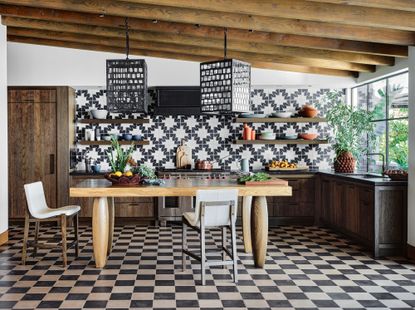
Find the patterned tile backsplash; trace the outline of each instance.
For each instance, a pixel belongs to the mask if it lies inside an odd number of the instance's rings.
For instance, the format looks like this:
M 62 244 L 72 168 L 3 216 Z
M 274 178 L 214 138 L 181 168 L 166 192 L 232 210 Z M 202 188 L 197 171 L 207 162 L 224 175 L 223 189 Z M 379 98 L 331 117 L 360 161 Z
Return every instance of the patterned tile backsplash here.
M 148 124 L 99 124 L 101 133 L 121 134 L 125 133 L 140 134 L 150 141 L 150 145 L 137 146 L 132 157 L 139 162 L 149 165 L 155 168 L 174 168 L 176 149 L 183 139 L 192 148 L 193 160 L 197 159 L 215 161 L 214 168 L 238 169 L 241 158 L 248 158 L 252 169 L 260 169 L 268 162 L 273 159 L 285 159 L 307 165 L 313 168 L 324 169 L 331 168 L 334 153 L 331 145 L 236 145 L 232 142 L 241 137 L 243 124 L 234 122 L 234 116 L 227 115 L 177 116 L 163 116 L 152 115 L 144 116 L 150 120 Z M 311 104 L 320 110 L 320 115 L 324 116 L 328 108 L 323 96 L 331 89 L 301 88 L 257 88 L 253 87 L 251 92 L 252 110 L 269 114 L 279 110 L 294 109 L 298 110 L 302 105 L 307 103 Z M 256 131 L 270 130 L 276 133 L 283 133 L 292 134 L 305 132 L 318 133 L 320 138 L 330 137 L 332 133 L 327 123 L 304 123 L 260 124 L 251 124 Z M 106 108 L 106 99 L 105 90 L 100 88 L 86 88 L 76 90 L 76 119 L 90 118 L 89 110 L 99 108 Z M 82 170 L 85 156 L 100 164 L 103 171 L 110 170 L 106 156 L 107 146 L 88 146 L 76 144 L 76 170 Z M 76 140 L 83 140 L 83 129 L 93 129 L 95 125 L 76 123 Z M 110 114 L 110 118 L 138 118 L 140 114 Z M 219 160 L 229 155 L 226 159 Z M 336 91 L 345 92 L 341 89 Z

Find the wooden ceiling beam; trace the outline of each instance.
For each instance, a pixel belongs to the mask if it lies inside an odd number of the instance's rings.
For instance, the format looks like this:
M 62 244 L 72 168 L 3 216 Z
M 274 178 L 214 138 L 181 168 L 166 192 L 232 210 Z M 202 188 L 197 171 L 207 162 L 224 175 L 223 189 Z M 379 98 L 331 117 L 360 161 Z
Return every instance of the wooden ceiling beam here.
M 172 22 L 176 22 L 192 24 L 197 24 L 220 27 L 235 28 L 258 31 L 305 35 L 319 37 L 352 40 L 402 45 L 410 45 L 415 44 L 415 36 L 413 32 L 409 31 L 382 28 L 378 28 L 319 22 L 296 19 L 270 17 L 222 12 L 220 15 L 216 12 L 183 8 L 150 5 L 144 4 L 121 1 L 103 0 L 98 1 L 90 0 L 44 0 L 40 1 L 26 0 L 0 0 L 2 4 L 20 5 L 61 10 L 66 10 L 89 13 L 131 17 Z M 334 12 L 327 12 L 328 16 Z M 190 4 L 194 1 L 186 1 Z M 365 19 L 364 15 L 361 19 Z
M 415 4 L 414 0 L 308 0 L 306 1 L 315 2 L 326 3 L 346 5 L 353 6 L 359 6 L 376 8 L 389 9 L 399 10 L 406 11 L 415 12 Z
M 285 18 L 306 20 L 311 21 L 336 23 L 361 26 L 375 27 L 413 31 L 415 30 L 415 13 L 411 12 L 394 10 L 393 4 L 388 9 L 358 6 L 351 7 L 343 4 L 323 3 L 313 2 L 301 0 L 242 0 L 167 0 L 128 0 L 126 2 L 174 7 L 189 9 L 212 11 L 226 13 L 236 13 L 254 16 L 263 16 L 277 18 Z
M 284 55 L 307 58 L 324 59 L 375 65 L 394 65 L 394 58 L 382 56 L 357 53 L 318 50 L 314 49 L 291 47 L 278 46 L 262 43 L 246 42 L 234 40 L 228 40 L 228 50 L 266 54 L 277 55 Z M 67 32 L 79 34 L 85 34 L 119 38 L 125 38 L 125 29 L 106 27 L 82 25 L 69 23 L 55 22 L 23 18 L 9 17 L 7 16 L 2 19 L 3 24 L 9 27 L 14 27 Z M 179 36 L 172 34 L 131 30 L 129 32 L 129 38 L 144 41 L 179 44 L 193 46 L 201 46 L 209 48 L 223 48 L 223 38 L 219 39 L 203 38 L 193 36 L 183 35 Z
M 8 35 L 8 40 L 11 42 L 40 45 L 87 50 L 94 51 L 107 52 L 123 54 L 126 50 L 121 47 L 110 46 L 87 43 L 80 43 L 56 40 L 16 36 L 12 35 Z M 314 67 L 294 65 L 260 62 L 254 62 L 250 64 L 257 68 L 267 69 L 308 73 L 323 75 L 328 75 L 346 77 L 356 77 L 356 72 L 331 69 L 318 68 Z M 200 62 L 216 59 L 211 57 L 198 56 L 182 53 L 165 52 L 157 50 L 146 50 L 142 49 L 138 50 L 132 49 L 130 51 L 132 55 L 136 55 L 180 60 Z
M 230 28 L 228 32 L 229 41 L 238 41 L 296 47 L 301 47 L 326 50 L 370 54 L 382 56 L 403 57 L 408 57 L 408 50 L 407 46 L 365 42 L 336 39 L 314 37 L 299 35 L 275 33 L 257 31 L 251 32 L 245 30 Z M 0 4 L 0 15 L 7 16 L 22 17 L 50 21 L 62 22 L 118 28 L 124 28 L 124 18 L 119 16 L 112 16 L 108 15 L 101 17 L 97 14 L 86 13 L 20 6 Z M 199 25 L 198 27 L 189 24 L 158 21 L 154 23 L 150 20 L 134 18 L 129 18 L 129 26 L 133 29 L 144 31 L 149 31 L 179 35 L 187 35 L 202 38 L 223 39 L 223 28 L 217 27 Z
M 228 57 L 240 59 L 249 62 L 257 61 L 259 62 L 282 63 L 297 65 L 352 71 L 367 72 L 374 72 L 375 66 L 337 61 L 305 58 L 289 56 L 254 53 L 234 51 L 228 51 Z M 25 36 L 45 39 L 50 38 L 57 40 L 81 43 L 91 43 L 100 45 L 117 46 L 121 47 L 125 45 L 125 39 L 92 35 L 61 32 L 8 27 L 8 34 L 18 36 Z M 177 44 L 132 40 L 130 38 L 130 47 L 138 50 L 142 49 L 153 50 L 157 50 L 175 53 L 184 53 L 194 55 L 219 58 L 223 58 L 223 49 L 209 48 Z

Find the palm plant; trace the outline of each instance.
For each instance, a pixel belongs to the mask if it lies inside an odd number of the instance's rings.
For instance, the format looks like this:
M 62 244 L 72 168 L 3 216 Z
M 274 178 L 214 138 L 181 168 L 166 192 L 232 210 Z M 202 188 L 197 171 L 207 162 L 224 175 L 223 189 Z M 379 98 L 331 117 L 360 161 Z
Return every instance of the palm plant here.
M 117 172 L 118 171 L 122 173 L 124 173 L 129 160 L 131 159 L 131 155 L 133 151 L 133 143 L 125 152 L 120 145 L 116 136 L 111 137 L 111 148 L 107 153 L 111 167 L 113 172 Z

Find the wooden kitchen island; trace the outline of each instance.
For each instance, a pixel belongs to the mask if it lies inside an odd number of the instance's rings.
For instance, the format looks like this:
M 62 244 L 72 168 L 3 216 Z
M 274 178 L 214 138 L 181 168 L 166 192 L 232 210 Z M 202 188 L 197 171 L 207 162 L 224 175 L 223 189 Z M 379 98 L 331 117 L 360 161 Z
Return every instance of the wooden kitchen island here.
M 272 185 L 248 186 L 237 184 L 235 180 L 226 179 L 222 180 L 184 179 L 165 180 L 165 184 L 158 186 L 143 186 L 125 187 L 113 186 L 109 181 L 102 179 L 88 179 L 81 182 L 70 188 L 70 197 L 87 197 L 94 198 L 92 219 L 93 233 L 93 244 L 94 256 L 97 268 L 102 268 L 106 266 L 107 255 L 111 252 L 112 246 L 114 222 L 114 197 L 149 197 L 172 196 L 195 196 L 198 190 L 231 189 L 237 189 L 239 192 L 239 196 L 246 197 L 252 196 L 252 207 L 245 202 L 243 206 L 244 220 L 243 219 L 244 242 L 246 250 L 251 248 L 251 241 L 255 266 L 259 267 L 263 267 L 265 263 L 266 252 L 268 237 L 268 216 L 266 196 L 292 196 L 292 188 L 287 185 Z M 250 209 L 250 221 L 248 216 Z M 251 201 L 247 199 L 243 201 Z

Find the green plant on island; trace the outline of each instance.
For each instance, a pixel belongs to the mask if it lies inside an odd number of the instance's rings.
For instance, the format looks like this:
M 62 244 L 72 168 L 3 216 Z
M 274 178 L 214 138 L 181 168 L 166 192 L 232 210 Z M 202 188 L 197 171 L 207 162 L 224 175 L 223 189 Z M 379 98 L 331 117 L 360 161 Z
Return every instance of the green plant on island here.
M 266 181 L 272 178 L 271 177 L 269 174 L 263 172 L 259 172 L 252 174 L 248 175 L 244 175 L 238 178 L 237 181 L 237 182 L 242 184 L 242 183 L 254 181 L 254 182 L 265 181 Z
M 122 174 L 127 173 L 132 175 L 132 172 L 125 170 L 131 159 L 131 155 L 134 149 L 133 144 L 126 150 L 123 149 L 119 143 L 117 137 L 113 136 L 111 139 L 111 147 L 109 151 L 107 151 L 107 155 L 109 160 L 112 171 L 115 175 L 120 177 Z

